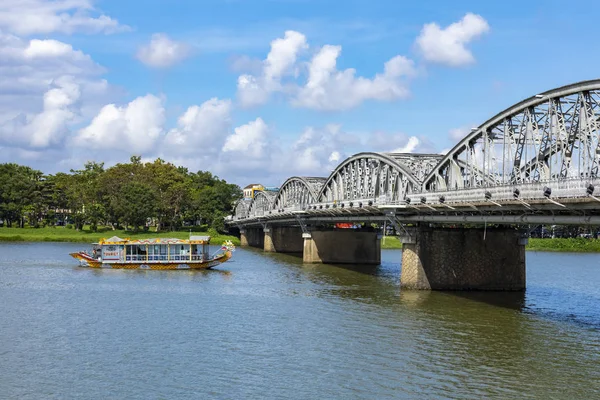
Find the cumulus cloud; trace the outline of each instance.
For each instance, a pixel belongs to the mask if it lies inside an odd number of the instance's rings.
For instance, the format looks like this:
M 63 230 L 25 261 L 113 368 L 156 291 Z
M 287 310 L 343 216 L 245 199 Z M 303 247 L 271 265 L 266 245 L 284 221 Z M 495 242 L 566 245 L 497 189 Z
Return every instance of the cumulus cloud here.
M 325 45 L 313 58 L 309 65 L 309 76 L 306 85 L 301 88 L 297 96 L 291 103 L 297 106 L 321 110 L 346 110 L 357 106 L 365 100 L 372 100 L 389 101 L 409 96 L 406 79 L 416 75 L 413 61 L 401 56 L 397 56 L 384 63 L 384 73 L 376 75 L 373 79 L 355 76 L 356 71 L 351 68 L 341 71 L 336 69 L 336 61 L 341 52 L 341 46 Z
M 475 62 L 475 59 L 471 52 L 466 48 L 467 44 L 490 30 L 489 26 L 487 22 L 483 17 L 468 12 L 461 20 L 450 25 L 443 29 L 438 24 L 434 23 L 425 24 L 419 36 L 416 40 L 416 47 L 426 60 L 432 62 L 454 67 L 466 65 Z
M 341 125 L 337 124 L 330 124 L 319 128 L 310 126 L 304 129 L 297 139 L 294 142 L 288 151 L 284 151 L 285 163 L 292 174 L 299 175 L 310 175 L 319 176 L 328 175 L 329 171 L 335 167 L 341 160 L 347 156 L 347 151 L 352 148 L 356 147 L 360 147 L 360 141 L 358 137 L 343 131 Z
M 130 29 L 126 26 L 121 25 L 118 21 L 107 16 L 96 10 L 93 5 L 93 0 L 55 0 L 51 1 L 41 0 L 1 0 L 0 5 L 0 29 L 20 35 L 59 33 L 71 34 L 76 32 L 89 33 L 112 33 Z
M 55 40 L 48 39 L 44 40 L 35 39 L 31 40 L 24 40 L 16 36 L 0 33 L 0 88 L 2 94 L 11 93 L 36 93 L 41 94 L 47 90 L 49 82 L 63 75 L 71 75 L 82 79 L 86 79 L 104 72 L 104 69 L 94 62 L 91 57 L 78 50 L 73 49 L 72 45 Z
M 178 119 L 177 127 L 169 131 L 164 140 L 164 146 L 167 152 L 174 154 L 202 153 L 203 154 L 211 153 L 211 155 L 220 150 L 224 139 L 228 134 L 231 128 L 231 101 L 213 98 L 199 105 L 194 105 L 188 108 Z
M 24 151 L 59 145 L 69 132 L 68 126 L 95 114 L 99 108 L 99 104 L 111 96 L 111 88 L 106 81 L 97 77 L 105 70 L 93 61 L 90 56 L 63 42 L 51 39 L 41 40 L 37 39 L 25 40 L 14 35 L 0 33 L 0 144 L 22 147 Z
M 289 30 L 285 32 L 284 38 L 280 38 L 276 39 L 271 42 L 271 49 L 266 58 L 263 62 L 261 74 L 258 76 L 247 74 L 239 76 L 237 85 L 238 89 L 238 98 L 242 106 L 247 107 L 264 104 L 268 100 L 271 93 L 277 91 L 281 90 L 281 79 L 288 73 L 293 72 L 292 68 L 295 64 L 299 53 L 308 47 L 305 36 L 298 32 Z
M 188 44 L 170 39 L 166 34 L 158 33 L 152 36 L 150 43 L 140 47 L 136 55 L 139 60 L 148 66 L 156 68 L 165 68 L 170 67 L 186 59 L 191 53 L 191 48 Z
M 152 150 L 162 131 L 165 120 L 165 110 L 162 100 L 153 95 L 149 94 L 137 98 L 125 106 L 119 107 L 114 104 L 109 104 L 103 107 L 89 125 L 78 132 L 75 141 L 76 145 L 85 147 L 89 146 L 95 149 L 108 149 L 119 150 L 134 153 L 141 153 Z
M 420 142 L 419 138 L 415 136 L 410 136 L 406 144 L 404 146 L 397 148 L 392 151 L 392 153 L 411 153 L 415 152 L 416 149 L 420 143 Z
M 243 153 L 245 157 L 249 157 L 257 159 L 266 156 L 265 152 L 268 147 L 268 125 L 260 118 L 257 119 L 239 127 L 235 128 L 233 135 L 228 136 L 223 146 L 222 150 L 224 153 L 229 152 L 238 152 Z
M 12 145 L 34 148 L 44 148 L 61 143 L 68 132 L 68 124 L 73 121 L 76 113 L 72 106 L 80 97 L 79 85 L 75 83 L 72 77 L 64 76 L 54 81 L 51 88 L 43 95 L 43 109 L 39 114 L 29 115 L 22 113 L 0 125 L 0 137 L 3 142 Z
M 319 49 L 308 63 L 298 61 L 304 50 L 309 48 L 304 35 L 294 31 L 286 31 L 284 38 L 275 39 L 271 44 L 271 49 L 267 57 L 263 62 L 261 72 L 257 74 L 243 74 L 238 77 L 238 98 L 243 107 L 249 107 L 263 104 L 268 101 L 272 93 L 281 92 L 289 96 L 293 106 L 321 110 L 346 110 L 357 106 L 367 100 L 389 101 L 409 96 L 408 82 L 416 73 L 413 61 L 401 55 L 393 57 L 384 64 L 383 72 L 376 75 L 372 78 L 357 76 L 355 69 L 349 68 L 342 71 L 337 70 L 337 60 L 341 53 L 342 46 L 326 45 Z M 305 83 L 299 84 L 298 79 L 304 69 L 309 72 Z M 241 64 L 249 66 L 251 59 L 243 58 Z M 287 76 L 291 77 L 286 81 L 282 80 Z

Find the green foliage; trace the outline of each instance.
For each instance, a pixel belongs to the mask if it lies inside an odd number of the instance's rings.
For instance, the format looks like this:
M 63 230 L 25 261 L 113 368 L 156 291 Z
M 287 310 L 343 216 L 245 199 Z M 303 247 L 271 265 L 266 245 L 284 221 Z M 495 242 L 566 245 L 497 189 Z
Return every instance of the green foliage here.
M 384 236 L 381 240 L 381 248 L 384 249 L 401 249 L 402 247 L 402 243 L 401 243 L 399 238 L 395 236 Z
M 140 156 L 132 156 L 129 163 L 118 164 L 105 170 L 103 163 L 87 162 L 82 169 L 45 176 L 39 171 L 15 164 L 0 164 L 0 218 L 5 226 L 36 227 L 63 225 L 67 220 L 73 229 L 82 230 L 86 224 L 92 232 L 98 230 L 100 225 L 108 225 L 114 228 L 129 227 L 135 230 L 152 227 L 157 231 L 185 229 L 201 224 L 220 232 L 225 230 L 224 217 L 232 212 L 233 205 L 242 195 L 242 189 L 204 171 L 192 172 L 159 159 L 152 162 L 143 163 Z
M 78 231 L 64 227 L 49 228 L 0 228 L 0 241 L 32 241 L 55 242 L 77 242 L 90 243 L 115 235 L 122 237 L 127 237 L 133 239 L 154 238 L 158 237 L 167 238 L 176 238 L 185 239 L 189 238 L 189 230 L 168 232 L 156 232 L 151 229 L 149 231 L 137 232 L 121 230 L 114 230 L 109 226 L 97 225 L 97 232 L 92 231 L 90 225 L 85 225 L 82 229 Z M 236 245 L 240 244 L 239 239 L 233 236 L 222 235 L 211 228 L 205 234 L 210 235 L 212 244 L 219 245 L 226 240 L 230 240 Z
M 540 251 L 574 252 L 600 252 L 600 240 L 596 239 L 583 238 L 577 237 L 579 238 L 546 238 L 542 239 L 538 238 L 530 238 L 528 243 L 527 250 Z

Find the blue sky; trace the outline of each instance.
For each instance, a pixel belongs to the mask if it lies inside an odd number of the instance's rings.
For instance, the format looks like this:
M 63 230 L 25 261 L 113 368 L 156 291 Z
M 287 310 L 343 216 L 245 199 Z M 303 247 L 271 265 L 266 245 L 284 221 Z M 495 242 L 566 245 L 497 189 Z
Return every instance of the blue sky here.
M 207 170 L 241 185 L 254 180 L 276 186 L 292 175 L 325 175 L 347 156 L 363 151 L 443 152 L 454 145 L 463 133 L 524 98 L 561 85 L 600 77 L 596 28 L 600 5 L 592 1 L 556 1 L 534 2 L 431 1 L 411 2 L 390 1 L 234 0 L 172 1 L 58 0 L 4 0 L 0 5 L 0 94 L 0 162 L 18 162 L 50 172 L 80 168 L 86 160 L 105 161 L 107 165 L 128 160 L 133 153 L 149 160 L 160 157 L 195 170 Z

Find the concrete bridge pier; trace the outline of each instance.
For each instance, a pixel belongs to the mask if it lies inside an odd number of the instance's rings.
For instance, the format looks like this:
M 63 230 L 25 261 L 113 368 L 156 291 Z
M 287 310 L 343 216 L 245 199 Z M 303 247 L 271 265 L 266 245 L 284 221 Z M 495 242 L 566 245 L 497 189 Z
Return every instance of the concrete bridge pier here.
M 303 253 L 303 242 L 302 231 L 300 227 L 280 226 L 282 227 L 268 227 L 263 229 L 264 235 L 264 246 L 263 248 L 265 252 L 296 253 Z
M 264 236 L 261 228 L 245 228 L 240 230 L 240 242 L 241 246 L 247 246 L 259 248 L 264 248 Z
M 402 258 L 401 287 L 408 289 L 433 290 L 470 290 L 523 291 L 526 285 L 525 248 L 527 241 L 522 232 L 512 229 L 503 229 L 435 228 L 420 227 L 409 229 L 401 239 L 403 246 Z
M 381 261 L 381 236 L 376 232 L 367 232 L 357 231 L 350 229 L 342 229 L 344 230 L 324 231 L 315 231 L 303 234 L 304 241 L 303 250 L 303 262 L 308 263 L 358 264 L 366 264 L 379 265 Z

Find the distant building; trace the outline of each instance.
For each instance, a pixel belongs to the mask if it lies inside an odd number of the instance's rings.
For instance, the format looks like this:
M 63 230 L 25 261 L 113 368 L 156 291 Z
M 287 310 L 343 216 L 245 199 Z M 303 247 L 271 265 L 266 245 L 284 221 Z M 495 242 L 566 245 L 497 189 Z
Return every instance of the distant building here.
M 264 190 L 264 186 L 260 184 L 250 184 L 243 188 L 243 195 L 245 199 L 250 199 L 254 198 L 254 192 L 256 191 L 260 191 Z
M 245 199 L 253 199 L 256 191 L 277 191 L 280 189 L 277 187 L 266 187 L 261 184 L 250 184 L 243 188 L 243 195 Z

